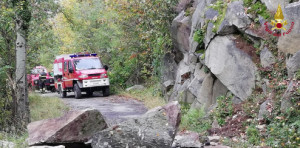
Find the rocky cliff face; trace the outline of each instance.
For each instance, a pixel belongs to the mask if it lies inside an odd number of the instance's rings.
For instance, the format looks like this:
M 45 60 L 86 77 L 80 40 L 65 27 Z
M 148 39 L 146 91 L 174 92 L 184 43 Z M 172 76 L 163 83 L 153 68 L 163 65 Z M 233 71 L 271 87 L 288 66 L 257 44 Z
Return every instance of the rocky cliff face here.
M 234 103 L 236 103 L 247 100 L 254 90 L 262 87 L 263 81 L 259 69 L 265 69 L 272 68 L 276 63 L 278 56 L 277 52 L 283 52 L 286 60 L 288 74 L 291 78 L 299 68 L 299 59 L 300 49 L 296 42 L 300 40 L 299 34 L 300 24 L 299 20 L 300 2 L 288 4 L 288 1 L 281 2 L 282 7 L 285 18 L 288 22 L 287 29 L 291 27 L 291 22 L 295 22 L 292 32 L 288 35 L 279 38 L 269 34 L 265 30 L 265 23 L 267 18 L 272 19 L 277 8 L 278 7 L 266 0 L 259 2 L 256 6 L 265 6 L 254 11 L 242 1 L 204 0 L 181 0 L 177 9 L 178 15 L 173 21 L 171 30 L 174 46 L 172 53 L 166 54 L 163 60 L 163 64 L 162 79 L 163 89 L 167 100 L 176 100 L 190 103 L 195 108 L 199 108 L 204 107 L 208 110 L 214 107 L 217 97 L 232 94 L 234 95 Z

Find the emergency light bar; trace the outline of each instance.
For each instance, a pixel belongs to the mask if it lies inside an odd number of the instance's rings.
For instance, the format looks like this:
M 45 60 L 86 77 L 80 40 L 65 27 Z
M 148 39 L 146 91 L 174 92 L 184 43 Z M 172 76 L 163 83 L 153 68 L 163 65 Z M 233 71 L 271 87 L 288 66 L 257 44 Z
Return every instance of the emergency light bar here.
M 95 53 L 91 53 L 93 54 L 74 54 L 69 56 L 72 58 L 80 57 L 84 57 L 87 56 L 85 57 L 92 56 L 97 56 L 97 54 Z

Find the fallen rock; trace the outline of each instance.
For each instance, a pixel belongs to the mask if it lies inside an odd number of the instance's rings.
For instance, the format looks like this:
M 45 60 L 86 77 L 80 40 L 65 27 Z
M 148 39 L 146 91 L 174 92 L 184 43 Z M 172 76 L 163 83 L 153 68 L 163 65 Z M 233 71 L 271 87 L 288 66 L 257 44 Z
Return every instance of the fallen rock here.
M 260 58 L 262 67 L 266 68 L 267 67 L 271 67 L 273 63 L 274 65 L 275 61 L 275 58 L 272 53 L 268 50 L 269 49 L 265 47 L 261 52 L 260 54 Z
M 52 119 L 49 119 L 33 122 L 28 125 L 28 131 L 29 135 L 28 142 L 29 145 L 55 144 L 66 143 L 83 143 L 89 140 L 96 132 L 107 128 L 107 125 L 101 113 L 94 109 L 87 109 L 85 110 L 71 111 L 67 113 L 61 117 Z
M 15 144 L 13 142 L 5 141 L 0 140 L 0 147 L 3 148 L 14 148 L 15 146 Z
M 193 147 L 200 148 L 202 145 L 199 139 L 199 134 L 195 132 L 187 131 L 185 131 L 185 132 L 177 134 L 174 139 L 172 146 L 172 148 L 176 148 L 189 147 Z
M 286 65 L 288 71 L 288 75 L 291 79 L 297 71 L 300 70 L 300 48 L 299 51 L 295 53 L 292 57 L 287 60 Z
M 180 104 L 176 101 L 168 104 L 162 107 L 157 107 L 150 110 L 142 116 L 138 118 L 134 119 L 130 119 L 124 122 L 99 132 L 93 137 L 92 146 L 94 148 L 104 148 L 127 147 L 154 147 L 167 148 L 171 147 L 174 138 L 178 127 L 180 122 Z
M 225 86 L 236 96 L 240 98 L 243 102 L 246 98 L 252 94 L 252 90 L 255 86 L 255 74 L 257 69 L 250 56 L 241 50 L 236 47 L 234 42 L 235 38 L 231 35 L 226 36 L 218 36 L 213 39 L 205 53 L 205 64 L 210 70 L 222 83 Z
M 126 91 L 140 90 L 143 90 L 145 87 L 141 85 L 134 85 L 134 86 L 127 88 Z

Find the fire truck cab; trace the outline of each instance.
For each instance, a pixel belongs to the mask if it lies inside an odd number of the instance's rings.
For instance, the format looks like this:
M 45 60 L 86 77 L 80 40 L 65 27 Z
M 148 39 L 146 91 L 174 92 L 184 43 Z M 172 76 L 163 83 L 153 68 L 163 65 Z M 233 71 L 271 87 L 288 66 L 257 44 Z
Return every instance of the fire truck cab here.
M 82 92 L 86 92 L 87 95 L 91 96 L 94 91 L 102 91 L 104 96 L 108 96 L 110 92 L 109 89 L 109 84 L 110 86 L 109 79 L 107 73 L 108 66 L 103 65 L 100 59 L 97 54 L 83 53 L 76 53 L 78 54 L 65 55 L 61 55 L 56 57 L 53 68 L 54 74 L 55 87 L 58 93 L 60 94 L 61 98 L 65 98 L 67 96 L 67 92 L 74 92 L 75 96 L 77 99 L 82 97 Z

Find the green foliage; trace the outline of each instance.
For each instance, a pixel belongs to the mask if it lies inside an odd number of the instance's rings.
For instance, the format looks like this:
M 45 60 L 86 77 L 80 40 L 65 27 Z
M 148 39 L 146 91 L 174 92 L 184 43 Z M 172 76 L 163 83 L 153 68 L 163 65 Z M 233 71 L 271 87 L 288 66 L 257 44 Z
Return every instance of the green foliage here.
M 145 89 L 141 90 L 133 90 L 128 92 L 126 91 L 120 91 L 116 93 L 119 95 L 134 98 L 135 98 L 138 100 L 143 101 L 144 105 L 149 109 L 151 109 L 155 107 L 162 106 L 166 104 L 165 100 L 163 99 L 161 94 L 160 85 L 157 81 L 153 80 L 153 83 L 155 84 L 149 84 Z
M 204 64 L 204 69 L 203 69 L 206 74 L 208 74 L 210 71 L 210 69 L 205 65 Z M 201 57 L 201 59 L 202 59 L 202 58 Z
M 228 97 L 223 96 L 219 96 L 217 99 L 217 106 L 214 110 L 212 115 L 213 115 L 214 118 L 218 121 L 219 125 L 224 125 L 225 123 L 225 121 L 226 117 L 231 116 L 232 116 L 233 112 L 232 96 Z
M 190 111 L 190 106 L 192 106 L 188 103 L 184 102 L 180 102 L 181 110 L 181 114 L 182 116 L 188 113 L 189 109 Z
M 299 80 L 300 80 L 300 70 L 298 70 L 295 75 L 295 78 Z
M 201 44 L 201 42 L 202 44 L 205 37 L 205 33 L 204 29 L 199 29 L 201 30 L 198 30 L 195 32 L 193 37 L 194 41 L 195 41 Z
M 256 17 L 258 17 L 258 15 L 262 16 L 263 18 L 267 20 L 271 16 L 270 13 L 267 8 L 261 1 L 257 1 L 254 3 L 253 4 L 253 0 L 242 0 L 244 1 L 244 5 L 247 9 L 248 7 L 247 13 L 249 13 L 255 16 Z
M 300 143 L 300 114 L 299 105 L 298 108 L 292 108 L 288 111 L 285 113 L 281 113 L 280 115 L 267 119 L 271 122 L 270 123 L 267 127 L 267 131 L 265 139 L 266 139 L 266 145 L 274 147 L 275 146 L 285 147 L 290 148 L 298 147 Z
M 32 94 L 29 94 L 30 107 L 31 119 L 32 122 L 35 121 L 52 118 L 58 117 L 62 116 L 64 112 L 69 110 L 68 107 L 66 107 L 62 100 L 58 98 L 48 97 L 43 97 L 38 94 L 30 93 Z M 50 104 L 52 105 L 49 105 Z
M 254 145 L 258 145 L 260 142 L 260 135 L 259 130 L 254 126 L 256 125 L 251 125 L 246 129 L 246 133 L 248 142 Z
M 180 124 L 181 129 L 184 129 L 197 132 L 200 133 L 206 132 L 207 130 L 211 128 L 211 122 L 208 118 L 204 118 L 205 114 L 204 108 L 200 109 L 191 109 L 183 115 L 181 121 L 181 126 Z
M 224 19 L 226 14 L 227 8 L 228 3 L 227 2 L 222 0 L 219 0 L 216 2 L 211 6 L 209 7 L 211 8 L 219 12 L 217 13 L 219 14 L 216 20 L 213 22 L 214 26 L 212 31 L 215 33 L 217 33 L 217 32 L 219 28 L 219 27 Z

